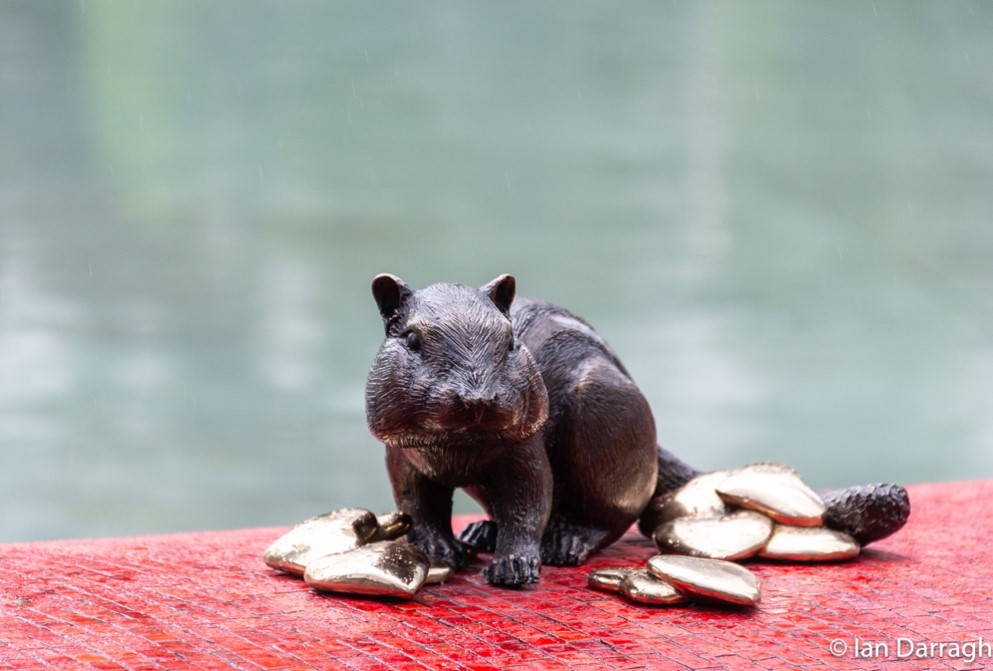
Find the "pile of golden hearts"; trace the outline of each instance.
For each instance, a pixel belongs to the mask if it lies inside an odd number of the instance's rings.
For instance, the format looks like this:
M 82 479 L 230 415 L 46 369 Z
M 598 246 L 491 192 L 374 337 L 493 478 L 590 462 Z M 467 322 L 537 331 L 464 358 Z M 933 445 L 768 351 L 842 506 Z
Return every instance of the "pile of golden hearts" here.
M 663 554 L 651 558 L 644 569 L 610 568 L 595 570 L 588 575 L 588 584 L 593 588 L 622 594 L 633 601 L 658 605 L 671 605 L 700 600 L 746 606 L 755 605 L 760 597 L 760 583 L 750 571 L 732 562 L 753 557 L 798 562 L 842 561 L 857 557 L 861 550 L 860 544 L 847 534 L 824 527 L 825 506 L 821 498 L 790 468 L 781 464 L 765 462 L 733 470 L 717 471 L 701 475 L 654 503 L 653 521 L 657 525 L 652 537 Z

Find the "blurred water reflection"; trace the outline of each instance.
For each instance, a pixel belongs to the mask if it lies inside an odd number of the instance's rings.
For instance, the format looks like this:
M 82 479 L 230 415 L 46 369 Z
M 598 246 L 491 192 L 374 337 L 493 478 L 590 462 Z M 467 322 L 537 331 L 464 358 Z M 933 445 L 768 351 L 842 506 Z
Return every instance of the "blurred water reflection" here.
M 64 3 L 20 0 L 0 8 L 0 541 L 288 523 L 340 505 L 392 506 L 380 448 L 365 429 L 362 386 L 382 331 L 367 286 L 374 273 L 390 270 L 418 286 L 445 279 L 481 284 L 503 271 L 516 273 L 521 291 L 559 301 L 590 319 L 614 344 L 652 402 L 664 443 L 704 468 L 775 458 L 795 464 L 818 487 L 873 480 L 917 481 L 993 476 L 993 230 L 993 124 L 993 10 L 982 2 L 724 3 L 553 4 L 180 2 L 154 4 L 104 0 Z

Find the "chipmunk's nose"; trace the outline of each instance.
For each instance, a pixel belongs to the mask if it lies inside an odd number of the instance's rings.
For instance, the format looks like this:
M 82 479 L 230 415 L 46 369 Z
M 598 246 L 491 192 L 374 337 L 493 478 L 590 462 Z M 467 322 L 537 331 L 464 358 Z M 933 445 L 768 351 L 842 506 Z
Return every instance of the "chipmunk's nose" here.
M 460 395 L 460 400 L 464 407 L 468 409 L 485 408 L 492 405 L 496 399 L 496 393 L 489 391 L 479 391 L 477 392 L 468 393 Z
M 481 423 L 496 403 L 497 397 L 495 391 L 484 389 L 476 389 L 460 394 L 458 400 L 463 409 L 466 414 L 471 415 L 476 423 Z

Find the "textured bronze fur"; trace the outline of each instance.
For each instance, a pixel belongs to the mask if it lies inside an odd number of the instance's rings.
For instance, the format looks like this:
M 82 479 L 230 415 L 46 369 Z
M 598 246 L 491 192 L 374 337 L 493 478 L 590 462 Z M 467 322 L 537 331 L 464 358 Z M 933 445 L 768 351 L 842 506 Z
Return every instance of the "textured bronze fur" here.
M 460 570 L 468 564 L 466 546 L 452 535 L 451 520 L 453 491 L 460 487 L 481 503 L 491 520 L 473 525 L 460 538 L 480 550 L 494 553 L 483 574 L 491 584 L 516 585 L 537 582 L 541 564 L 575 565 L 621 536 L 645 512 L 647 519 L 657 514 L 648 502 L 684 484 L 699 473 L 657 445 L 654 420 L 649 406 L 610 347 L 586 322 L 561 307 L 542 301 L 515 297 L 515 278 L 504 274 L 478 290 L 461 284 L 437 284 L 414 292 L 399 278 L 386 274 L 375 277 L 372 288 L 387 334 L 375 358 L 366 386 L 366 409 L 370 431 L 386 445 L 387 468 L 398 508 L 413 517 L 410 539 L 430 556 Z

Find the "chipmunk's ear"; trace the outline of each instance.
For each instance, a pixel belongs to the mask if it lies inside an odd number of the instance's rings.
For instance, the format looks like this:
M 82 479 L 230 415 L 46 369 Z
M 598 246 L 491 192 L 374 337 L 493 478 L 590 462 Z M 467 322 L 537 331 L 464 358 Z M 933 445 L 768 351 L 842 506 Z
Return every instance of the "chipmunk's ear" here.
M 391 274 L 379 274 L 372 281 L 372 292 L 383 320 L 388 325 L 403 305 L 413 294 L 411 290 L 403 280 Z
M 491 281 L 480 289 L 483 293 L 487 294 L 492 301 L 501 312 L 509 318 L 509 311 L 515 296 L 516 290 L 516 281 L 513 275 L 503 274 Z

